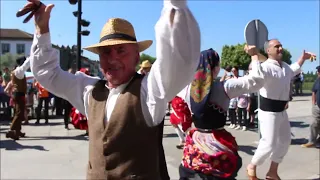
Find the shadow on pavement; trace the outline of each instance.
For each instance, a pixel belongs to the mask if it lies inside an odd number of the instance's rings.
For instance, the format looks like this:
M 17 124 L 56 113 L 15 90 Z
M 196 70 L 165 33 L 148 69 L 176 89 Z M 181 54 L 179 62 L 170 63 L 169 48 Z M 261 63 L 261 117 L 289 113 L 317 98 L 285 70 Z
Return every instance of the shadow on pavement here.
M 296 138 L 291 140 L 291 145 L 301 145 L 306 143 L 309 141 L 305 138 Z
M 22 145 L 20 144 L 16 141 L 14 141 L 10 139 L 6 140 L 1 140 L 0 143 L 0 149 L 3 148 L 1 149 L 10 150 L 15 150 L 32 149 L 42 151 L 48 151 L 50 150 L 46 150 L 43 146 L 35 145 L 37 146 Z
M 309 127 L 309 124 L 304 123 L 306 122 L 300 121 L 290 121 L 290 126 L 292 127 L 301 128 L 305 128 Z
M 80 134 L 82 135 L 70 136 L 37 136 L 33 137 L 31 136 L 26 136 L 25 138 L 18 140 L 20 141 L 27 140 L 25 141 L 36 140 L 83 140 L 87 141 L 88 139 L 88 137 L 84 134 Z
M 177 137 L 179 136 L 175 133 L 170 133 L 168 134 L 163 134 L 163 138 L 170 138 Z
M 239 145 L 239 151 L 241 151 L 247 153 L 249 155 L 254 155 L 254 150 L 257 148 L 253 146 L 241 145 Z
M 292 100 L 292 102 L 305 101 L 310 101 L 307 99 L 302 99 L 298 100 Z

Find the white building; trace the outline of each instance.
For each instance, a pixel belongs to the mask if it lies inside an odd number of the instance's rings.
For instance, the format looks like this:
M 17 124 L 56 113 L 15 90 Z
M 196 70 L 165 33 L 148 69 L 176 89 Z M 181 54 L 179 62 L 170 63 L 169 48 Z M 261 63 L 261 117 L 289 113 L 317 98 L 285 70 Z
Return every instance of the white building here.
M 9 53 L 14 55 L 16 54 L 20 55 L 24 54 L 25 56 L 29 56 L 30 54 L 30 50 L 33 40 L 33 35 L 29 33 L 22 31 L 18 29 L 0 29 L 0 55 L 5 55 L 3 54 Z

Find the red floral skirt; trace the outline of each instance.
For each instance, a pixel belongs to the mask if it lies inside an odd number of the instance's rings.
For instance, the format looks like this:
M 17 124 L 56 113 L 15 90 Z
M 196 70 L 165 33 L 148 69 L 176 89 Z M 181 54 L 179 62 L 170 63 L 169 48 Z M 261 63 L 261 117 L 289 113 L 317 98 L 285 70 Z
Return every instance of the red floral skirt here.
M 237 164 L 238 158 L 237 153 L 238 147 L 234 137 L 230 133 L 223 129 L 221 130 L 213 130 L 212 133 L 205 133 L 201 132 L 196 129 L 192 129 L 187 136 L 183 154 L 182 165 L 187 168 L 194 170 L 194 171 L 203 173 L 207 175 L 211 175 L 216 177 L 227 178 L 231 176 L 237 169 Z
M 175 125 L 179 125 L 179 123 L 182 127 L 182 130 L 185 131 L 192 126 L 192 118 L 190 110 L 186 102 L 181 98 L 177 96 L 171 101 L 171 103 L 173 112 L 172 112 L 170 116 L 170 120 L 171 124 Z
M 80 113 L 77 109 L 73 108 L 72 109 L 70 114 L 71 120 L 72 118 L 71 123 L 76 129 L 85 130 L 89 129 L 88 128 L 88 125 L 86 116 Z

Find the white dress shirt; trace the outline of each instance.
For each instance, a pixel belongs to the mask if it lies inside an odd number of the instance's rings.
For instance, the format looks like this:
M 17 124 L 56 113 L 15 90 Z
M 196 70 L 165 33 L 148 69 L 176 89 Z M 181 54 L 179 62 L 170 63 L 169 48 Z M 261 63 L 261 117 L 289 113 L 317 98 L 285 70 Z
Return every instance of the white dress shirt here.
M 15 76 L 19 79 L 23 79 L 25 75 L 25 72 L 29 69 L 30 65 L 30 58 L 27 58 L 22 65 L 17 67 L 13 72 Z
M 301 69 L 300 65 L 298 63 L 294 63 L 289 66 L 289 65 L 283 61 L 281 67 L 277 60 L 269 59 L 263 63 L 261 64 L 262 68 L 265 78 L 264 86 L 260 90 L 260 95 L 264 97 L 269 99 L 287 101 L 289 100 L 289 96 L 291 79 L 296 75 L 300 73 Z
M 141 86 L 141 104 L 144 118 L 149 126 L 156 126 L 162 121 L 166 111 L 167 103 L 182 89 L 191 82 L 199 60 L 200 50 L 200 33 L 198 25 L 192 14 L 186 4 L 185 0 L 176 1 L 172 0 L 168 1 L 166 0 L 160 18 L 155 26 L 156 42 L 156 55 L 157 59 L 153 65 L 149 74 L 143 78 Z M 33 48 L 31 50 L 31 68 L 36 79 L 50 92 L 67 100 L 72 104 L 82 113 L 88 116 L 88 100 L 94 85 L 100 78 L 95 77 L 91 77 L 79 72 L 74 75 L 62 70 L 59 65 L 59 59 L 57 51 L 52 47 L 49 33 L 34 36 Z M 116 88 L 109 88 L 110 92 L 108 98 L 106 106 L 107 112 L 105 117 L 106 123 L 110 117 L 119 95 L 128 84 L 124 84 Z M 172 24 L 170 22 L 170 14 L 172 9 L 176 9 L 174 20 Z

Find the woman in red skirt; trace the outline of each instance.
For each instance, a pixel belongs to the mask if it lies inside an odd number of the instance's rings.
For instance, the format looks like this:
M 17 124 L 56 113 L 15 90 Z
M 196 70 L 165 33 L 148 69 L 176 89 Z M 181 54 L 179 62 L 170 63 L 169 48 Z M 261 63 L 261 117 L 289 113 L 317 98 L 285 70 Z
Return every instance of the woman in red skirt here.
M 71 122 L 75 128 L 75 129 L 86 130 L 87 135 L 88 133 L 88 125 L 86 116 L 80 113 L 76 108 L 72 108 L 70 115 L 71 119 L 72 119 Z
M 192 118 L 195 128 L 191 129 L 187 134 L 184 148 L 182 162 L 179 168 L 180 180 L 196 179 L 217 180 L 230 180 L 235 178 L 242 165 L 242 160 L 238 153 L 238 146 L 234 137 L 229 132 L 224 129 L 226 122 L 228 109 L 230 98 L 237 97 L 242 94 L 258 91 L 263 86 L 263 77 L 260 76 L 259 66 L 257 61 L 252 63 L 252 72 L 247 76 L 235 79 L 230 79 L 221 82 L 215 80 L 220 70 L 220 59 L 218 53 L 212 49 L 209 49 L 201 52 L 199 64 L 192 83 L 188 86 L 186 91 L 185 100 L 190 108 L 192 113 Z
M 71 119 L 71 125 L 72 123 L 75 128 L 75 129 L 86 130 L 86 134 L 88 135 L 88 125 L 86 116 L 80 113 L 76 108 L 72 108 L 70 115 Z M 90 75 L 89 70 L 86 68 L 82 68 L 81 67 L 80 72 L 87 74 L 85 75 Z
M 171 102 L 172 107 L 172 111 L 173 111 L 170 115 L 170 121 L 176 132 L 180 140 L 180 145 L 179 143 L 176 147 L 181 150 L 184 146 L 185 140 L 185 132 L 191 127 L 192 123 L 191 113 L 189 108 L 187 104 L 182 98 L 177 95 Z

